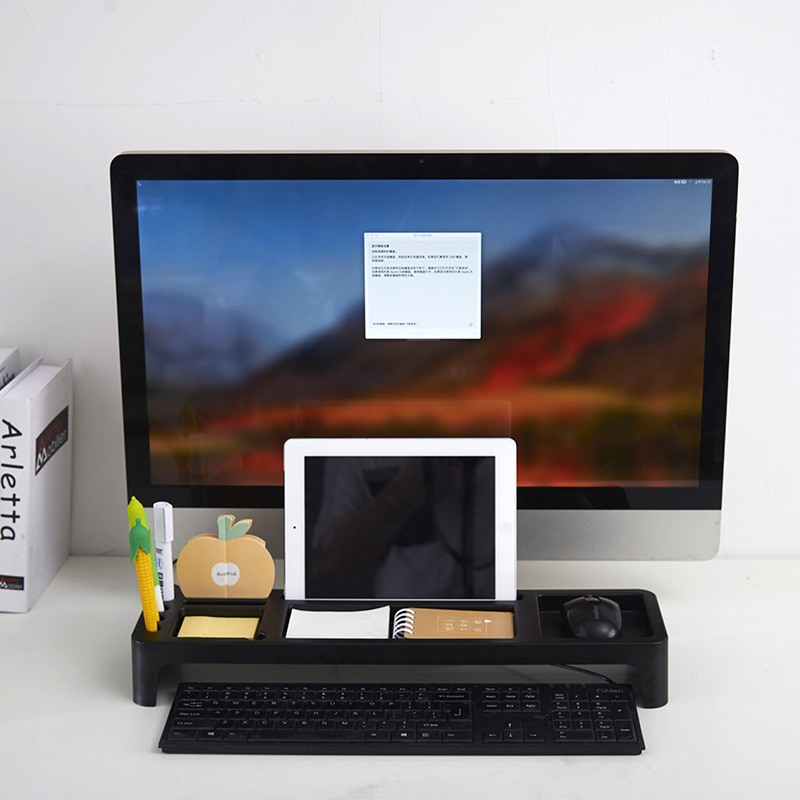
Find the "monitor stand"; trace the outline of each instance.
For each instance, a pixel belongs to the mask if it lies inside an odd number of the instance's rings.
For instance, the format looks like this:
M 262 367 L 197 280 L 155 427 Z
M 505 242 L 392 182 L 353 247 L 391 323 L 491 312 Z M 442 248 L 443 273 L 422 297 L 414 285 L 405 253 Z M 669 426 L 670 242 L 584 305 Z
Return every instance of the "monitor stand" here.
M 668 637 L 655 594 L 644 590 L 600 591 L 620 605 L 623 617 L 622 633 L 615 639 L 579 639 L 569 634 L 562 613 L 562 605 L 572 597 L 599 592 L 581 589 L 572 591 L 520 591 L 515 602 L 477 602 L 468 606 L 472 609 L 513 611 L 515 630 L 514 639 L 438 639 L 434 640 L 384 639 L 288 639 L 284 635 L 292 608 L 327 610 L 355 610 L 372 607 L 377 603 L 285 601 L 282 590 L 274 590 L 266 601 L 201 601 L 184 599 L 176 589 L 176 599 L 168 604 L 157 632 L 147 632 L 141 614 L 132 634 L 133 701 L 138 705 L 155 706 L 160 670 L 169 664 L 216 664 L 453 665 L 457 674 L 457 665 L 561 665 L 590 666 L 620 665 L 631 668 L 638 702 L 644 707 L 663 707 L 668 701 Z M 258 620 L 254 639 L 182 638 L 177 635 L 186 615 L 233 617 L 253 617 Z M 392 615 L 403 606 L 453 607 L 450 603 L 406 603 L 390 602 Z

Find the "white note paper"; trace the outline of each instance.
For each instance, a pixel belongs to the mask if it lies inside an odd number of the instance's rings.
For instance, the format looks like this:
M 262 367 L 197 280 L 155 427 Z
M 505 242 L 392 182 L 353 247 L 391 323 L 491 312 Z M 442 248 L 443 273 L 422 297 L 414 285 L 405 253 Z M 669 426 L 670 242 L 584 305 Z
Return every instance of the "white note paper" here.
M 376 608 L 356 611 L 309 611 L 301 609 L 292 609 L 285 638 L 320 638 L 353 639 L 388 638 L 390 613 L 389 605 Z

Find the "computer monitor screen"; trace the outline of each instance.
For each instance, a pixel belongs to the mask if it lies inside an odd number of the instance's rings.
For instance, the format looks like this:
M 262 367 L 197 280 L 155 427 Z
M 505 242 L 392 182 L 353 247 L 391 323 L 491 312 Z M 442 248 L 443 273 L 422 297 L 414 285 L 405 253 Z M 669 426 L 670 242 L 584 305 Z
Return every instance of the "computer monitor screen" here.
M 721 502 L 737 174 L 736 159 L 725 153 L 333 153 L 324 154 L 124 154 L 113 160 L 111 174 L 128 489 L 146 504 L 167 499 L 179 507 L 282 508 L 282 444 L 292 437 L 508 436 L 517 441 L 521 552 L 547 555 L 572 557 L 585 543 L 591 556 L 656 557 L 671 549 L 669 527 L 695 530 L 685 513 L 706 518 L 716 538 Z M 635 521 L 620 553 L 604 539 Z M 688 550 L 707 556 L 715 543 L 697 543 L 693 535 Z M 651 523 L 658 517 L 672 520 L 662 536 Z

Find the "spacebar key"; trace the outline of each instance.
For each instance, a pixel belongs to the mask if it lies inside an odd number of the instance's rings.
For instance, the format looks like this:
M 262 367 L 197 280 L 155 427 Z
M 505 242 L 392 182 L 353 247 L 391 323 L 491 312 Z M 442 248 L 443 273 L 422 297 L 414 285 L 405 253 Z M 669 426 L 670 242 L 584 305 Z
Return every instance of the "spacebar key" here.
M 285 742 L 289 743 L 294 742 L 365 742 L 365 731 L 361 730 L 314 729 L 304 730 L 295 729 L 290 731 L 276 730 L 252 730 L 247 741 L 254 742 L 260 741 Z

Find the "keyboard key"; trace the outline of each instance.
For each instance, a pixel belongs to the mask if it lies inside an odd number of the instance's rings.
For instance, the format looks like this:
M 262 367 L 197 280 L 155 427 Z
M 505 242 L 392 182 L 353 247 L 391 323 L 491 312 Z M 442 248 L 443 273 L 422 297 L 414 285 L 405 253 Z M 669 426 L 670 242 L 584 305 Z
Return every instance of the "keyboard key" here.
M 461 729 L 462 730 L 455 729 L 457 730 L 447 730 L 442 733 L 442 741 L 449 743 L 471 743 L 473 740 L 473 735 L 471 730 Z
M 590 729 L 586 730 L 567 729 L 558 731 L 555 735 L 556 741 L 565 742 L 589 742 L 594 741 L 595 736 L 594 731 Z
M 366 732 L 362 731 L 327 729 L 319 729 L 297 730 L 257 730 L 252 732 L 248 738 L 248 742 L 296 742 L 300 743 L 315 742 L 357 742 L 365 740 Z

